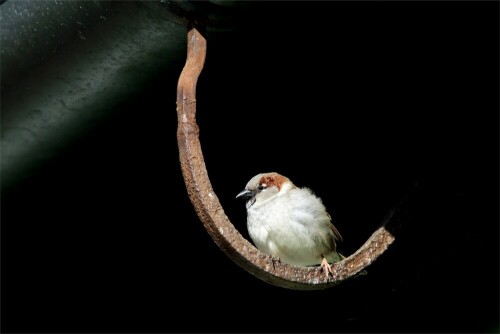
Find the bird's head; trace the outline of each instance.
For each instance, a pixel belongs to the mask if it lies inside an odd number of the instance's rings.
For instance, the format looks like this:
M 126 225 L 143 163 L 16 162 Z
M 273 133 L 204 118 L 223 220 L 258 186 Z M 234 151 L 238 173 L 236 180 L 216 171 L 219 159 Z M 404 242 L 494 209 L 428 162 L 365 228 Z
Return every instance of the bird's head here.
M 255 176 L 248 182 L 244 190 L 239 193 L 236 197 L 246 199 L 246 204 L 248 210 L 254 203 L 260 203 L 290 189 L 295 187 L 291 181 L 286 177 L 275 172 L 268 173 L 262 173 Z

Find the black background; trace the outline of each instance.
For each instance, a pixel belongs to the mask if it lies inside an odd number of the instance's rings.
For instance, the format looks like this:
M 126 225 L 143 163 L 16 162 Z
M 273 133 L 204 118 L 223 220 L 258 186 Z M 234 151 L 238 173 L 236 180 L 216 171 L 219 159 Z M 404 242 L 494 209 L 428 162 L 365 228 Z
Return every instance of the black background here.
M 180 59 L 177 71 L 158 73 L 141 95 L 119 102 L 105 122 L 28 177 L 15 188 L 2 194 L 2 326 L 4 332 L 249 332 L 499 332 L 498 245 L 498 2 L 388 2 L 384 3 L 282 2 L 255 4 L 236 30 L 209 32 L 207 62 L 198 84 L 198 121 L 207 169 L 214 189 L 232 223 L 246 236 L 244 204 L 234 198 L 254 174 L 275 170 L 289 177 L 296 185 L 311 187 L 323 200 L 345 240 L 340 249 L 346 256 L 354 252 L 376 229 L 388 211 L 416 184 L 420 194 L 412 201 L 413 210 L 395 243 L 368 269 L 369 274 L 324 291 L 305 292 L 288 290 L 268 285 L 239 268 L 220 251 L 207 234 L 189 202 L 180 171 L 176 138 L 175 88 L 184 60 Z

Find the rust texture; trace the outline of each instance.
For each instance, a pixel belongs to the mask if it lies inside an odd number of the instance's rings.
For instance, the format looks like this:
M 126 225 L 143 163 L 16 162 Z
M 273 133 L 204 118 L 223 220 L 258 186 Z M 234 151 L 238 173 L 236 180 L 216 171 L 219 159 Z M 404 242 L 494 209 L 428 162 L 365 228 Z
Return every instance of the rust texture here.
M 334 286 L 343 281 L 355 276 L 379 257 L 396 238 L 384 227 L 377 229 L 361 248 L 353 254 L 340 262 L 336 263 L 332 266 L 333 277 L 327 278 L 319 267 L 296 267 L 281 262 L 259 251 L 237 231 L 226 215 L 211 185 L 206 168 L 199 139 L 199 130 L 196 120 L 196 84 L 204 65 L 206 53 L 206 40 L 199 30 L 193 27 L 188 29 L 188 37 L 187 60 L 179 79 L 177 91 L 177 104 L 178 124 L 177 137 L 181 167 L 188 194 L 198 216 L 215 243 L 237 264 L 252 274 L 268 283 L 285 288 L 300 290 L 308 290 L 323 289 Z

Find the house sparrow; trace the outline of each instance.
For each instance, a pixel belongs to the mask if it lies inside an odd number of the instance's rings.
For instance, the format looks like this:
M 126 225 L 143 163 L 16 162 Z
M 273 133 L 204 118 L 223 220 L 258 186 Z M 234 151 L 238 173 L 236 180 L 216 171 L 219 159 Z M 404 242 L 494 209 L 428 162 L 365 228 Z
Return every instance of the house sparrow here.
M 288 264 L 299 266 L 321 265 L 327 276 L 332 273 L 329 263 L 337 262 L 345 258 L 336 251 L 336 241 L 343 240 L 340 234 L 331 222 L 331 218 L 321 200 L 309 188 L 298 188 L 286 177 L 274 172 L 259 174 L 253 177 L 236 197 L 246 199 L 247 219 L 247 226 L 250 237 L 259 250 L 276 257 Z

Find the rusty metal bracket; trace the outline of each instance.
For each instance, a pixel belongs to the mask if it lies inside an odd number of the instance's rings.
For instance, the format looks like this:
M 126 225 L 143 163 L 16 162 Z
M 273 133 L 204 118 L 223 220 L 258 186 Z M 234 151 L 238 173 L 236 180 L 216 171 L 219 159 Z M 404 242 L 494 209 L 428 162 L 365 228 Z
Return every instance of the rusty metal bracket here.
M 179 149 L 181 167 L 188 194 L 198 216 L 215 243 L 237 264 L 252 274 L 268 283 L 285 288 L 300 290 L 312 290 L 323 289 L 334 286 L 357 275 L 387 249 L 395 239 L 394 235 L 389 230 L 387 225 L 396 211 L 394 209 L 385 221 L 355 253 L 332 266 L 333 277 L 327 278 L 319 267 L 297 267 L 283 263 L 261 252 L 256 248 L 240 234 L 227 217 L 211 185 L 206 168 L 199 140 L 199 128 L 196 122 L 196 84 L 204 65 L 207 41 L 196 27 L 189 27 L 188 32 L 187 60 L 179 79 L 177 91 L 177 104 L 178 124 L 177 137 Z

